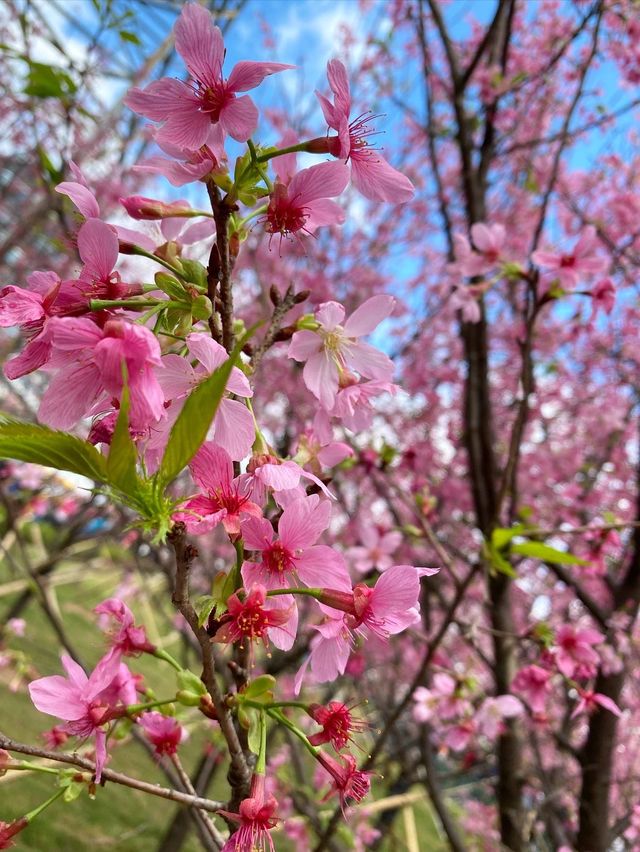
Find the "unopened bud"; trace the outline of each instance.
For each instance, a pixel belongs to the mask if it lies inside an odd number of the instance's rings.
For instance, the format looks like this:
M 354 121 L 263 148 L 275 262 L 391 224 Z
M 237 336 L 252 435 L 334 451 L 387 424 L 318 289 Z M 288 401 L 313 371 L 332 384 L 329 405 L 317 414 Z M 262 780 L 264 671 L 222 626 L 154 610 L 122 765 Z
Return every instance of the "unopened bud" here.
M 156 220 L 173 217 L 191 217 L 197 214 L 186 201 L 179 201 L 167 203 L 159 200 L 147 198 L 142 196 L 120 197 L 120 202 L 131 217 L 140 220 Z
M 269 293 L 269 298 L 273 305 L 277 307 L 281 304 L 281 298 L 277 287 L 274 283 L 270 288 Z
M 300 304 L 308 299 L 311 291 L 307 289 L 301 291 L 295 295 L 294 300 L 294 304 Z

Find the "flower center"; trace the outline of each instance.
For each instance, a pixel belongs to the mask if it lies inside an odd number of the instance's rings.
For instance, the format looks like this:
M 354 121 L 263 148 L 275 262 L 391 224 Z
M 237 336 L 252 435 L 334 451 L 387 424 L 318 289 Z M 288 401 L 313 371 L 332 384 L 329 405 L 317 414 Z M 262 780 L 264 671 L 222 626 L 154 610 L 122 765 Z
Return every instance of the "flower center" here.
M 283 546 L 282 542 L 274 542 L 263 554 L 263 562 L 269 571 L 277 574 L 281 574 L 286 571 L 290 571 L 294 568 L 293 557 L 289 550 Z
M 236 95 L 228 90 L 223 82 L 216 86 L 206 86 L 199 84 L 201 88 L 199 92 L 200 104 L 201 112 L 210 114 L 210 119 L 213 124 L 219 122 L 221 110 L 235 99 Z

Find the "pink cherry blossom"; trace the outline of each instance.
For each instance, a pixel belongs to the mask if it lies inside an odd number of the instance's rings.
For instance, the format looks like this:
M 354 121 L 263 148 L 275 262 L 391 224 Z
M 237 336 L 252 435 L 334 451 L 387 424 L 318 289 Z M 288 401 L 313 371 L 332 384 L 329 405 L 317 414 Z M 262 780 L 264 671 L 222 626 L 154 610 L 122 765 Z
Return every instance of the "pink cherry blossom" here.
M 345 309 L 336 302 L 326 302 L 321 304 L 314 314 L 319 327 L 316 331 L 304 330 L 296 332 L 293 336 L 288 352 L 288 357 L 305 362 L 303 376 L 306 386 L 318 399 L 328 412 L 333 407 L 339 387 L 341 373 L 348 369 L 356 370 L 364 377 L 388 382 L 393 374 L 393 364 L 388 356 L 368 344 L 361 342 L 360 338 L 369 334 L 393 311 L 395 300 L 391 296 L 379 295 L 367 300 L 345 321 Z
M 226 532 L 234 538 L 240 534 L 240 522 L 251 517 L 260 518 L 262 514 L 260 507 L 251 501 L 243 486 L 242 478 L 233 478 L 233 463 L 226 451 L 212 442 L 205 442 L 189 465 L 190 473 L 203 493 L 190 499 L 175 517 L 184 522 L 191 533 L 200 534 L 211 531 L 218 523 L 222 523 Z
M 534 713 L 544 713 L 546 701 L 551 691 L 551 672 L 536 665 L 530 665 L 518 671 L 511 685 L 511 689 L 519 693 L 523 697 Z
M 245 592 L 232 594 L 227 601 L 227 612 L 220 618 L 220 626 L 215 634 L 214 641 L 224 643 L 242 642 L 247 638 L 252 645 L 255 640 L 261 640 L 266 647 L 271 640 L 278 649 L 290 650 L 296 637 L 298 616 L 296 607 L 291 595 L 284 595 L 267 599 L 266 588 L 260 585 L 255 585 Z
M 397 394 L 398 386 L 390 382 L 373 380 L 364 382 L 354 383 L 349 382 L 337 392 L 334 405 L 330 412 L 332 416 L 340 419 L 345 427 L 357 433 L 366 429 L 371 425 L 375 412 L 373 404 L 377 398 L 384 394 Z
M 444 744 L 454 751 L 462 751 L 466 749 L 478 731 L 478 726 L 475 719 L 470 717 L 459 721 L 447 729 L 444 738 Z
M 166 202 L 142 196 L 136 195 L 134 196 L 120 197 L 120 202 L 130 217 L 140 220 L 157 220 L 175 217 L 191 217 L 199 214 L 184 200 L 178 200 L 170 202 Z
M 614 308 L 616 297 L 616 289 L 611 279 L 607 277 L 596 283 L 590 292 L 592 300 L 592 309 L 590 321 L 594 320 L 600 309 L 602 309 L 609 316 Z
M 343 163 L 328 162 L 315 165 L 296 173 L 290 180 L 283 180 L 279 176 L 275 183 L 265 218 L 265 228 L 270 235 L 278 234 L 282 237 L 302 232 L 313 234 L 318 227 L 343 223 L 345 219 L 344 211 L 336 202 L 329 200 L 340 195 L 348 183 L 349 171 Z
M 102 329 L 87 318 L 52 318 L 48 327 L 52 347 L 51 366 L 59 368 L 42 397 L 39 413 L 42 422 L 59 429 L 71 429 L 85 416 L 100 404 L 107 406 L 113 398 L 119 399 L 123 386 L 123 362 L 126 367 L 127 381 L 131 400 L 130 421 L 132 428 L 144 431 L 150 424 L 164 416 L 164 397 L 154 370 L 162 365 L 158 340 L 146 327 L 117 319 L 108 320 Z
M 244 92 L 259 85 L 266 76 L 294 67 L 286 64 L 248 61 L 239 62 L 226 80 L 221 76 L 225 50 L 221 32 L 213 23 L 211 15 L 197 3 L 186 3 L 174 27 L 176 49 L 185 62 L 192 79 L 190 83 L 168 78 L 152 82 L 143 90 L 132 88 L 124 101 L 134 111 L 154 121 L 164 122 L 156 137 L 159 143 L 169 143 L 179 147 L 195 151 L 206 143 L 211 124 L 219 123 L 223 130 L 238 141 L 246 141 L 257 128 L 258 110 L 249 96 L 236 97 L 238 92 Z
M 308 479 L 320 488 L 327 497 L 333 498 L 332 494 L 321 480 L 313 474 L 305 470 L 293 460 L 282 460 L 269 453 L 259 453 L 252 456 L 247 466 L 247 473 L 241 477 L 253 499 L 260 503 L 265 503 L 268 488 L 273 492 L 276 501 L 280 506 L 305 496 L 305 492 L 301 485 L 301 478 Z
M 147 452 L 154 456 L 160 454 L 168 439 L 169 433 L 182 408 L 187 397 L 198 385 L 229 359 L 225 349 L 204 332 L 193 332 L 186 337 L 189 353 L 200 363 L 194 369 L 187 358 L 172 354 L 162 357 L 162 371 L 159 377 L 166 405 L 166 418 L 154 432 L 147 446 Z M 255 425 L 251 413 L 243 403 L 238 400 L 225 397 L 220 401 L 209 436 L 229 454 L 233 460 L 240 460 L 248 454 L 255 439 Z M 227 392 L 242 398 L 251 398 L 253 392 L 244 373 L 239 368 L 233 367 L 226 388 Z
M 330 424 L 329 418 L 324 410 L 319 410 L 314 419 L 312 426 L 306 429 L 300 436 L 296 451 L 295 458 L 300 465 L 310 467 L 315 475 L 321 475 L 323 468 L 332 468 L 354 454 L 353 449 L 346 443 L 333 440 L 333 431 Z
M 55 272 L 47 271 L 36 271 L 27 277 L 27 288 L 21 288 L 10 285 L 0 290 L 0 327 L 5 328 L 19 325 L 27 340 L 27 344 L 20 354 L 9 360 L 4 367 L 5 376 L 12 380 L 27 374 L 45 365 L 49 359 L 51 352 L 51 342 L 46 330 L 50 317 L 67 315 L 82 309 L 82 297 L 74 281 L 62 282 Z
M 579 283 L 581 276 L 601 272 L 607 269 L 608 261 L 603 257 L 595 254 L 596 240 L 596 229 L 592 226 L 585 226 L 577 242 L 571 251 L 567 253 L 539 250 L 533 252 L 532 259 L 536 264 L 550 271 L 559 281 L 561 286 L 570 290 L 575 288 Z
M 599 658 L 599 654 L 592 646 L 602 643 L 605 638 L 603 634 L 593 629 L 577 629 L 570 625 L 563 625 L 556 633 L 556 651 L 555 658 L 558 669 L 565 677 L 572 678 L 578 671 L 581 676 L 589 676 L 595 673 Z
M 476 713 L 475 720 L 481 733 L 491 740 L 495 740 L 504 730 L 504 719 L 513 718 L 520 715 L 524 712 L 524 708 L 520 700 L 514 696 L 506 694 L 498 696 L 486 698 Z
M 119 299 L 140 294 L 140 287 L 123 282 L 119 273 L 114 270 L 119 254 L 119 238 L 115 228 L 96 218 L 90 218 L 85 221 L 78 231 L 77 238 L 78 252 L 83 263 L 77 284 L 78 289 L 85 299 Z
M 175 754 L 178 746 L 186 737 L 186 731 L 175 718 L 168 716 L 156 711 L 149 711 L 142 714 L 138 721 L 143 728 L 148 739 L 152 744 L 158 756 Z
M 333 778 L 331 790 L 325 795 L 325 800 L 336 794 L 339 796 L 340 806 L 344 814 L 348 801 L 360 802 L 367 796 L 370 790 L 370 773 L 358 770 L 355 758 L 349 754 L 340 755 L 339 759 L 335 759 L 325 752 L 320 750 L 317 758 L 321 765 Z
M 246 549 L 261 554 L 260 562 L 246 561 L 242 568 L 242 576 L 246 587 L 258 583 L 269 589 L 284 588 L 300 584 L 312 587 L 326 586 L 347 591 L 351 591 L 351 583 L 344 558 L 336 551 L 325 545 L 317 545 L 316 541 L 329 524 L 331 508 L 329 501 L 320 499 L 317 494 L 294 501 L 286 506 L 278 523 L 278 536 L 277 540 L 270 522 L 263 518 L 249 519 L 243 523 L 242 530 Z
M 604 708 L 617 717 L 622 717 L 622 712 L 616 703 L 609 697 L 595 691 L 578 688 L 579 699 L 571 715 L 572 719 L 583 713 L 591 713 L 600 707 Z
M 378 527 L 372 524 L 368 524 L 363 526 L 360 536 L 361 545 L 349 548 L 347 553 L 354 561 L 354 569 L 360 573 L 367 573 L 375 568 L 379 571 L 383 571 L 393 564 L 391 556 L 400 545 L 402 541 L 402 534 L 398 531 L 390 531 L 384 532 Z
M 465 713 L 470 709 L 470 702 L 464 696 L 457 680 L 445 672 L 435 672 L 431 688 L 421 687 L 416 688 L 413 695 L 414 702 L 413 715 L 418 722 L 429 722 L 434 715 L 440 719 L 448 720 Z
M 239 824 L 238 830 L 232 834 L 222 848 L 221 852 L 248 852 L 252 850 L 259 852 L 264 852 L 268 849 L 275 852 L 273 841 L 269 832 L 277 825 L 278 821 L 274 815 L 278 808 L 278 803 L 274 795 L 266 795 L 264 774 L 254 773 L 251 784 L 250 796 L 241 802 L 237 814 L 222 810 L 218 812 L 228 819 Z
M 316 723 L 322 726 L 322 731 L 310 736 L 308 741 L 317 746 L 330 741 L 336 751 L 340 751 L 347 746 L 352 739 L 351 733 L 362 732 L 368 729 L 368 724 L 363 720 L 353 716 L 350 709 L 343 703 L 338 701 L 331 701 L 325 706 L 314 704 L 309 706 L 309 713 Z
M 353 642 L 353 634 L 347 623 L 347 617 L 342 614 L 338 615 L 334 613 L 318 625 L 313 625 L 316 634 L 311 641 L 309 655 L 297 672 L 295 679 L 295 693 L 299 694 L 304 677 L 309 670 L 312 678 L 315 683 L 321 683 L 333 681 L 344 673 L 349 659 Z
M 355 186 L 366 198 L 376 201 L 385 201 L 397 204 L 409 201 L 414 197 L 415 189 L 407 177 L 391 167 L 378 151 L 369 145 L 367 138 L 375 133 L 369 122 L 367 114 L 359 116 L 350 122 L 351 102 L 350 88 L 345 65 L 335 58 L 327 63 L 327 75 L 330 88 L 334 95 L 333 103 L 323 95 L 316 91 L 327 124 L 338 132 L 338 136 L 330 139 L 330 153 L 343 160 L 351 162 L 352 177 Z
M 105 694 L 119 674 L 120 662 L 119 655 L 111 652 L 97 664 L 89 678 L 77 663 L 66 654 L 62 656 L 62 662 L 68 677 L 56 675 L 37 679 L 29 684 L 30 697 L 37 709 L 65 721 L 64 729 L 72 735 L 82 737 L 96 736 L 96 783 L 100 782 L 101 773 L 106 760 L 106 733 L 103 726 L 114 717 L 115 705 L 106 700 Z
M 143 653 L 153 653 L 157 649 L 147 638 L 145 628 L 141 626 L 135 626 L 133 614 L 123 601 L 116 598 L 111 598 L 104 601 L 94 608 L 94 612 L 110 621 L 112 625 L 109 635 L 111 645 L 117 652 L 127 656 L 134 656 Z

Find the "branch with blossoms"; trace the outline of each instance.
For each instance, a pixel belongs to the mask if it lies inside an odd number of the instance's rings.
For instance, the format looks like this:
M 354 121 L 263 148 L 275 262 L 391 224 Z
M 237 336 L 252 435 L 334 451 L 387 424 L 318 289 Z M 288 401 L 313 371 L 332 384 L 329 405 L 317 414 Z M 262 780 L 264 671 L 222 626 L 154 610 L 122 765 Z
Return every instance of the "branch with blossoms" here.
M 327 66 L 332 99 L 317 93 L 328 134 L 303 141 L 288 135 L 276 146 L 256 143 L 259 112 L 248 93 L 270 76 L 294 68 L 283 63 L 242 61 L 223 77 L 224 47 L 221 34 L 201 5 L 186 4 L 174 26 L 176 48 L 188 68 L 188 82 L 165 78 L 129 92 L 124 103 L 155 124 L 152 135 L 161 152 L 136 166 L 141 174 L 160 175 L 176 186 L 195 184 L 204 190 L 212 213 L 186 203 L 133 196 L 120 199 L 130 218 L 155 223 L 147 232 L 105 222 L 99 201 L 79 168 L 55 189 L 75 207 L 80 224 L 72 238 L 82 265 L 77 277 L 62 281 L 54 271 L 33 271 L 24 287 L 9 284 L 0 293 L 0 326 L 21 328 L 27 344 L 4 368 L 11 381 L 44 369 L 52 374 L 33 425 L 6 416 L 0 424 L 0 455 L 88 476 L 159 548 L 170 544 L 175 558 L 172 600 L 196 641 L 201 672 L 193 672 L 153 642 L 122 600 L 110 597 L 95 609 L 109 632 L 109 651 L 87 672 L 67 653 L 61 658 L 66 674 L 41 677 L 28 684 L 35 708 L 59 720 L 49 739 L 59 746 L 72 736 L 92 743 L 94 762 L 2 739 L 6 749 L 69 763 L 90 773 L 57 774 L 66 801 L 109 780 L 149 793 L 152 785 L 111 772 L 106 764 L 125 723 L 142 732 L 158 755 L 176 759 L 187 718 L 199 717 L 218 731 L 229 758 L 229 801 L 224 807 L 196 795 L 179 762 L 174 765 L 186 792 L 155 787 L 153 794 L 218 815 L 220 829 L 201 815 L 201 826 L 215 848 L 246 850 L 268 846 L 278 807 L 268 773 L 267 735 L 279 728 L 292 737 L 313 764 L 323 769 L 343 813 L 370 793 L 370 772 L 360 769 L 350 746 L 368 725 L 339 700 L 323 705 L 299 697 L 305 682 L 324 683 L 344 674 L 353 649 L 369 639 L 384 642 L 419 622 L 421 577 L 435 570 L 389 564 L 374 581 L 353 582 L 343 553 L 320 540 L 329 530 L 335 496 L 327 485 L 331 470 L 353 452 L 332 438 L 335 423 L 357 432 L 371 423 L 373 400 L 394 390 L 391 359 L 364 339 L 393 314 L 395 300 L 376 294 L 347 316 L 342 304 L 328 300 L 301 314 L 309 291 L 272 288 L 273 312 L 258 344 L 237 313 L 234 274 L 246 240 L 260 228 L 280 257 L 301 250 L 318 229 L 344 224 L 347 212 L 336 200 L 350 183 L 371 201 L 401 203 L 413 198 L 413 185 L 368 144 L 374 129 L 367 118 L 352 118 L 349 82 L 344 64 L 332 59 Z M 289 346 L 277 356 L 303 364 L 302 380 L 315 405 L 315 449 L 286 459 L 271 446 L 253 400 L 263 356 L 282 340 Z M 216 572 L 207 594 L 191 595 L 199 554 L 190 536 L 208 539 L 214 531 L 226 540 L 226 567 Z M 290 651 L 299 632 L 313 638 L 293 684 L 262 673 L 262 647 Z M 161 701 L 135 677 L 125 660 L 144 654 L 165 664 Z M 206 267 L 184 250 L 199 242 L 210 242 Z M 226 147 L 228 137 L 247 148 L 229 169 Z M 331 158 L 298 171 L 297 152 Z M 231 682 L 225 668 L 223 648 L 230 649 Z M 144 273 L 132 272 L 131 256 L 144 265 Z

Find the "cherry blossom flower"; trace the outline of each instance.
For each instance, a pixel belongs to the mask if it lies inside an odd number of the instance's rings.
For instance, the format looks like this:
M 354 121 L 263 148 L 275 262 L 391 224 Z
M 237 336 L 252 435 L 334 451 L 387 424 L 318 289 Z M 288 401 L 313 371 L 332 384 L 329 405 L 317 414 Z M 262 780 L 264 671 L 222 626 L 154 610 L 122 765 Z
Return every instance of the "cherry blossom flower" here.
M 522 695 L 534 713 L 541 714 L 545 713 L 545 705 L 547 698 L 551 691 L 551 672 L 536 665 L 530 665 L 518 671 L 511 685 L 511 689 L 516 691 Z
M 218 27 L 214 26 L 210 14 L 197 3 L 189 3 L 184 6 L 174 28 L 176 49 L 185 62 L 192 79 L 190 83 L 168 78 L 152 82 L 143 90 L 132 88 L 124 101 L 132 110 L 154 121 L 164 122 L 156 137 L 158 143 L 167 143 L 190 150 L 197 150 L 207 142 L 211 124 L 219 123 L 223 130 L 239 142 L 246 141 L 257 128 L 258 112 L 250 96 L 237 97 L 237 93 L 247 91 L 259 85 L 267 76 L 294 67 L 286 64 L 248 61 L 239 62 L 226 80 L 221 76 L 225 50 L 222 35 Z
M 190 217 L 201 215 L 198 211 L 194 210 L 187 201 L 181 200 L 166 202 L 146 197 L 136 195 L 119 198 L 120 202 L 128 214 L 132 218 L 140 220 L 157 220 L 175 217 Z
M 358 770 L 355 758 L 349 754 L 340 755 L 340 759 L 336 759 L 321 750 L 316 757 L 322 766 L 331 776 L 333 780 L 331 788 L 324 798 L 326 800 L 335 794 L 339 795 L 340 806 L 344 814 L 348 801 L 360 802 L 367 796 L 370 790 L 370 773 Z
M 459 721 L 447 729 L 444 738 L 444 744 L 454 751 L 462 751 L 468 747 L 472 739 L 477 732 L 477 722 L 470 717 Z
M 82 298 L 75 281 L 62 282 L 55 272 L 48 271 L 36 271 L 27 277 L 27 288 L 21 288 L 10 285 L 0 290 L 0 327 L 4 328 L 16 326 L 20 327 L 28 342 L 23 351 L 8 361 L 4 366 L 5 375 L 12 380 L 32 372 L 48 362 L 51 352 L 51 344 L 47 329 L 49 318 L 76 312 L 82 307 Z
M 154 654 L 156 647 L 147 638 L 144 626 L 135 627 L 133 615 L 129 608 L 120 600 L 116 598 L 111 598 L 104 601 L 94 608 L 94 612 L 109 619 L 114 627 L 110 632 L 109 637 L 112 648 L 119 653 L 128 656 L 134 656 L 144 653 Z
M 520 715 L 524 712 L 524 708 L 520 700 L 514 696 L 506 694 L 499 696 L 486 698 L 480 706 L 474 719 L 481 733 L 489 739 L 494 740 L 505 730 L 504 719 L 513 718 Z
M 459 682 L 450 675 L 444 672 L 438 672 L 434 674 L 431 688 L 417 687 L 413 695 L 414 702 L 413 715 L 417 722 L 429 722 L 435 714 L 439 719 L 448 720 L 468 712 L 470 708 L 470 701 L 462 695 Z
M 374 381 L 363 382 L 349 382 L 339 389 L 335 398 L 335 403 L 330 412 L 332 416 L 340 419 L 344 426 L 356 433 L 369 428 L 375 413 L 373 403 L 380 395 L 389 393 L 395 395 L 398 389 L 397 385 L 387 381 Z
M 591 289 L 590 293 L 592 300 L 592 308 L 590 321 L 593 321 L 601 309 L 608 315 L 612 313 L 616 298 L 616 289 L 611 279 L 607 277 L 601 280 Z
M 564 253 L 542 250 L 533 251 L 532 258 L 534 263 L 552 272 L 559 281 L 561 286 L 570 290 L 577 286 L 582 275 L 587 275 L 605 271 L 608 265 L 608 261 L 594 253 L 596 242 L 596 229 L 590 225 L 585 227 L 573 249 L 568 253 Z
M 350 122 L 351 102 L 350 89 L 346 69 L 341 61 L 334 59 L 327 63 L 327 75 L 330 88 L 334 95 L 333 103 L 323 95 L 316 91 L 327 124 L 339 133 L 329 140 L 331 154 L 345 161 L 350 161 L 354 186 L 367 198 L 376 201 L 385 201 L 397 204 L 409 201 L 414 197 L 415 189 L 407 177 L 391 167 L 378 151 L 369 145 L 367 138 L 375 133 L 369 123 L 370 119 L 366 114 L 359 116 Z
M 214 637 L 214 641 L 224 643 L 242 642 L 246 638 L 251 643 L 260 639 L 266 647 L 270 639 L 279 650 L 288 650 L 292 647 L 297 631 L 297 609 L 291 595 L 284 595 L 267 599 L 266 588 L 260 585 L 254 585 L 244 593 L 234 592 L 227 601 L 227 612 L 220 618 L 220 624 Z
M 323 468 L 332 468 L 354 454 L 353 449 L 346 443 L 333 440 L 333 433 L 328 416 L 324 410 L 319 410 L 314 419 L 312 426 L 306 429 L 300 436 L 295 455 L 296 462 L 303 466 L 308 465 L 316 476 L 321 475 Z
M 557 668 L 565 677 L 572 678 L 578 670 L 584 677 L 594 674 L 599 660 L 599 654 L 592 646 L 603 642 L 605 638 L 603 634 L 593 629 L 576 629 L 570 625 L 564 625 L 556 632 L 556 643 L 557 647 L 555 656 Z
M 120 656 L 111 652 L 97 664 L 89 678 L 77 663 L 66 654 L 62 656 L 62 663 L 67 673 L 67 678 L 57 675 L 41 678 L 31 682 L 28 687 L 31 699 L 37 709 L 65 721 L 64 730 L 73 735 L 85 738 L 95 735 L 96 747 L 96 783 L 100 782 L 101 773 L 106 760 L 106 739 L 105 724 L 114 718 L 115 705 L 108 700 L 107 691 L 119 675 L 120 663 Z
M 506 230 L 503 225 L 496 223 L 492 224 L 476 223 L 471 226 L 471 238 L 473 242 L 473 248 L 464 234 L 454 234 L 455 254 L 455 263 L 451 265 L 450 270 L 468 277 L 473 277 L 485 274 L 496 266 L 501 258 L 506 240 Z
M 118 259 L 120 242 L 115 228 L 96 218 L 90 218 L 85 221 L 78 231 L 77 238 L 78 252 L 83 263 L 77 284 L 78 289 L 85 299 L 119 299 L 141 294 L 140 286 L 130 285 L 123 282 L 119 273 L 114 270 Z
M 184 522 L 190 532 L 201 534 L 211 531 L 218 523 L 222 523 L 226 532 L 234 538 L 240 534 L 240 522 L 251 517 L 260 518 L 262 514 L 261 508 L 250 500 L 242 479 L 233 477 L 233 464 L 227 452 L 213 442 L 205 442 L 189 465 L 191 475 L 203 493 L 187 501 L 175 518 Z
M 321 624 L 312 626 L 316 633 L 310 644 L 310 653 L 296 674 L 294 685 L 296 695 L 299 694 L 304 677 L 309 670 L 312 680 L 317 683 L 332 682 L 344 673 L 350 656 L 353 639 L 352 631 L 348 625 L 346 616 L 342 615 L 338 616 L 334 614 L 325 619 Z
M 274 815 L 279 805 L 273 795 L 266 795 L 264 774 L 254 773 L 251 784 L 250 796 L 241 802 L 237 814 L 222 810 L 218 812 L 228 819 L 239 824 L 238 830 L 232 834 L 222 848 L 221 852 L 264 852 L 268 849 L 275 852 L 273 841 L 269 832 L 277 825 L 278 821 Z
M 281 169 L 273 189 L 265 218 L 265 229 L 270 235 L 278 234 L 282 237 L 300 232 L 313 234 L 318 227 L 343 223 L 345 219 L 344 211 L 338 204 L 330 199 L 340 195 L 348 183 L 349 171 L 344 164 L 332 162 L 318 164 L 298 172 L 289 179 L 283 175 Z M 278 173 L 278 161 L 276 157 L 276 170 Z
M 186 732 L 176 719 L 156 711 L 147 711 L 141 715 L 138 721 L 143 728 L 148 739 L 152 744 L 158 756 L 175 754 L 178 746 L 186 737 Z
M 331 493 L 320 479 L 313 474 L 303 469 L 299 464 L 292 460 L 283 460 L 270 453 L 257 453 L 252 456 L 247 466 L 247 473 L 241 477 L 253 499 L 260 503 L 265 503 L 268 489 L 273 492 L 275 500 L 280 505 L 305 496 L 305 492 L 300 483 L 302 478 L 308 479 L 320 488 L 327 497 L 334 498 Z
M 0 821 L 0 849 L 8 849 L 14 846 L 14 839 L 23 829 L 27 827 L 28 823 L 27 819 L 23 817 L 10 822 Z
M 364 720 L 354 717 L 349 708 L 340 701 L 331 701 L 325 706 L 314 704 L 309 706 L 309 715 L 321 726 L 323 730 L 309 737 L 309 741 L 316 746 L 330 741 L 336 751 L 340 751 L 347 746 L 352 739 L 351 732 L 363 732 L 369 727 Z
M 328 586 L 347 591 L 351 591 L 351 583 L 344 558 L 336 551 L 325 545 L 317 545 L 316 541 L 329 524 L 331 508 L 329 502 L 313 495 L 295 501 L 286 506 L 278 523 L 278 539 L 276 539 L 270 522 L 263 518 L 248 519 L 242 526 L 245 548 L 261 554 L 260 562 L 246 561 L 242 567 L 242 576 L 246 587 L 258 583 L 269 589 L 283 588 L 301 583 L 309 587 Z
M 186 337 L 190 355 L 196 358 L 199 363 L 194 369 L 187 359 L 178 355 L 170 354 L 162 358 L 163 369 L 159 377 L 166 405 L 166 418 L 154 432 L 147 446 L 147 452 L 154 457 L 160 454 L 166 444 L 170 431 L 180 412 L 188 395 L 204 380 L 212 374 L 228 360 L 228 352 L 207 334 L 200 332 L 193 332 Z M 255 424 L 251 413 L 243 403 L 225 396 L 220 402 L 210 430 L 209 436 L 228 453 L 233 460 L 240 460 L 248 454 L 255 439 Z M 243 398 L 251 398 L 253 392 L 244 373 L 234 366 L 226 386 L 227 392 Z
M 578 687 L 578 691 L 579 699 L 571 715 L 572 719 L 584 712 L 591 713 L 595 711 L 598 707 L 602 707 L 618 717 L 622 717 L 622 712 L 616 703 L 609 697 L 601 693 L 598 693 L 592 690 L 586 690 Z
M 69 430 L 100 403 L 106 405 L 113 398 L 120 398 L 123 386 L 122 363 L 126 365 L 128 386 L 131 400 L 130 421 L 132 428 L 144 431 L 150 423 L 164 417 L 164 396 L 153 369 L 162 366 L 159 343 L 155 335 L 145 327 L 118 319 L 108 320 L 102 329 L 87 318 L 51 318 L 48 332 L 52 343 L 51 366 L 60 368 L 51 381 L 42 398 L 39 413 L 40 421 L 56 428 Z
M 374 524 L 363 525 L 360 535 L 361 545 L 355 546 L 348 549 L 347 553 L 354 561 L 354 569 L 364 575 L 374 569 L 382 572 L 393 564 L 391 556 L 400 545 L 402 541 L 402 534 L 398 531 L 388 531 L 384 532 Z
M 372 346 L 358 339 L 369 334 L 393 311 L 395 301 L 392 296 L 380 295 L 367 299 L 344 323 L 345 313 L 343 306 L 336 302 L 326 302 L 321 304 L 314 314 L 319 327 L 316 331 L 302 330 L 294 333 L 287 355 L 298 361 L 304 361 L 303 379 L 307 387 L 316 397 L 328 412 L 333 407 L 339 387 L 341 373 L 351 368 L 365 377 L 385 382 L 392 378 L 394 367 L 389 357 Z

